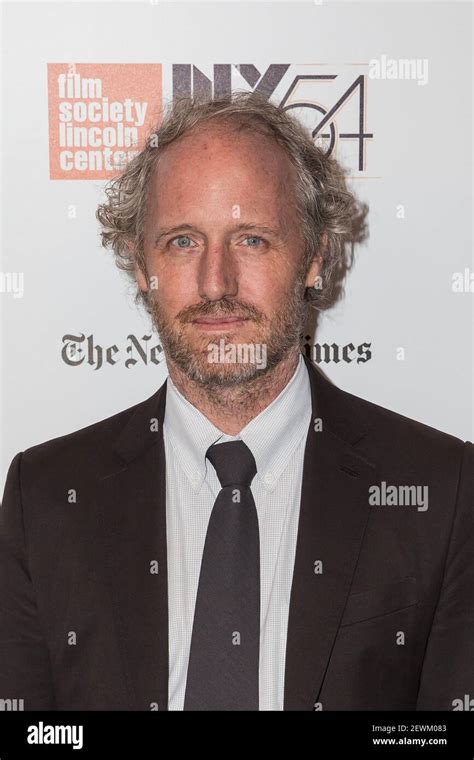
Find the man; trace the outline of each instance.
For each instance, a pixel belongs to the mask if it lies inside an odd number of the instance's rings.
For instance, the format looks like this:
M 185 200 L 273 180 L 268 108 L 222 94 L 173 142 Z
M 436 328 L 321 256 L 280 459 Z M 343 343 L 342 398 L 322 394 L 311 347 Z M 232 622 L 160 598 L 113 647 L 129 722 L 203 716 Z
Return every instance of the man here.
M 331 385 L 300 351 L 300 339 L 312 297 L 318 309 L 328 305 L 343 259 L 355 206 L 337 163 L 316 147 L 303 128 L 286 113 L 258 97 L 237 93 L 227 101 L 176 103 L 143 150 L 108 189 L 108 200 L 99 209 L 104 244 L 113 247 L 119 265 L 134 276 L 163 344 L 170 377 L 151 398 L 94 425 L 18 453 L 10 464 L 1 516 L 0 619 L 0 698 L 24 700 L 25 709 L 142 710 L 451 710 L 466 694 L 474 695 L 474 575 L 473 446 L 353 396 Z

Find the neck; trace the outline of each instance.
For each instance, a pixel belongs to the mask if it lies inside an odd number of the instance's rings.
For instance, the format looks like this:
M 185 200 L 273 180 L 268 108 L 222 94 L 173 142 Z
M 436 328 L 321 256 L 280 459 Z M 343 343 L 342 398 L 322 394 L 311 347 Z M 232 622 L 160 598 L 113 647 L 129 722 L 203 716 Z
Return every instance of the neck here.
M 299 359 L 300 349 L 296 346 L 278 364 L 267 372 L 239 385 L 218 389 L 218 392 L 206 389 L 189 379 L 184 372 L 173 363 L 172 359 L 167 359 L 168 372 L 173 382 L 182 395 L 220 430 L 229 435 L 237 435 L 248 423 L 268 406 L 281 392 L 286 386 L 295 372 Z

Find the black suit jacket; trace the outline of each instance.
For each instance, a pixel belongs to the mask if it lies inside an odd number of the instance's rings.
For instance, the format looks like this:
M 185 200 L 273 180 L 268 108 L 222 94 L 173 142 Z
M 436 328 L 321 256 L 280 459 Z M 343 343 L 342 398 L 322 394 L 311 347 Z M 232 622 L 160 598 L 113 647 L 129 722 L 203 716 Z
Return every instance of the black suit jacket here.
M 473 445 L 348 394 L 330 384 L 305 357 L 311 380 L 313 420 L 322 419 L 322 431 L 311 422 L 306 443 L 301 504 L 287 638 L 284 710 L 412 710 L 452 710 L 454 700 L 474 695 L 474 560 Z M 24 709 L 126 710 L 167 709 L 168 673 L 168 639 L 165 460 L 162 432 L 166 383 L 150 398 L 101 422 L 18 453 L 10 465 L 0 517 L 0 699 L 24 699 Z M 369 504 L 369 488 L 384 481 L 388 485 L 429 486 L 428 510 L 422 511 L 415 506 L 381 506 Z M 158 561 L 158 573 L 149 572 L 154 561 Z

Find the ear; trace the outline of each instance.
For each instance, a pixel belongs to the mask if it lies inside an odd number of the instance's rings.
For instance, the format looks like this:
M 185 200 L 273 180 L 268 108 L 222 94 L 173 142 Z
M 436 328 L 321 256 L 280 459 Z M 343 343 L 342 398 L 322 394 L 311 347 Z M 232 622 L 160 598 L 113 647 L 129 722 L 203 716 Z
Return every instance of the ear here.
M 142 292 L 144 292 L 148 291 L 148 287 L 145 275 L 138 265 L 136 265 L 135 268 L 135 276 L 138 286 Z
M 321 272 L 322 268 L 323 260 L 327 245 L 328 239 L 327 231 L 325 229 L 321 236 L 320 246 L 317 254 L 314 256 L 306 278 L 306 287 L 315 287 L 315 283 Z

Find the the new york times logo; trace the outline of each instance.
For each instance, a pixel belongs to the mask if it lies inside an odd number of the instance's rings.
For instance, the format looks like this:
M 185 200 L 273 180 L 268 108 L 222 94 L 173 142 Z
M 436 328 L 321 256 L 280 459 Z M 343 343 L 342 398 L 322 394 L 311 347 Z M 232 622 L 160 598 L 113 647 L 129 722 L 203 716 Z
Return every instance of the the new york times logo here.
M 66 365 L 72 367 L 87 367 L 96 371 L 108 366 L 115 366 L 121 363 L 127 368 L 142 366 L 159 365 L 165 358 L 164 351 L 162 345 L 155 341 L 152 334 L 146 334 L 140 338 L 132 334 L 127 336 L 125 344 L 121 349 L 117 344 L 104 345 L 95 340 L 93 335 L 75 334 L 65 334 L 62 339 L 61 359 Z M 372 358 L 371 343 L 367 341 L 357 345 L 351 342 L 341 345 L 334 343 L 317 343 L 312 345 L 308 344 L 310 335 L 306 335 L 303 349 L 307 357 L 317 364 L 344 363 L 353 363 L 360 364 L 368 361 Z
M 364 342 L 357 345 L 351 342 L 343 345 L 332 343 L 316 343 L 312 346 L 308 342 L 312 336 L 306 334 L 303 349 L 306 356 L 316 364 L 343 363 L 349 364 L 354 362 L 358 364 L 365 363 L 372 358 L 371 346 L 371 342 Z
M 83 334 L 65 334 L 62 339 L 63 345 L 61 353 L 61 358 L 68 366 L 75 367 L 86 365 L 95 370 L 99 370 L 105 366 L 114 366 L 124 361 L 125 368 L 131 368 L 141 364 L 147 366 L 160 364 L 164 357 L 163 349 L 160 343 L 153 343 L 153 335 L 145 335 L 140 338 L 131 334 L 127 336 L 125 347 L 121 349 L 115 344 L 105 346 L 95 341 L 92 334 L 87 337 Z

